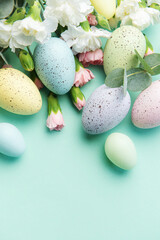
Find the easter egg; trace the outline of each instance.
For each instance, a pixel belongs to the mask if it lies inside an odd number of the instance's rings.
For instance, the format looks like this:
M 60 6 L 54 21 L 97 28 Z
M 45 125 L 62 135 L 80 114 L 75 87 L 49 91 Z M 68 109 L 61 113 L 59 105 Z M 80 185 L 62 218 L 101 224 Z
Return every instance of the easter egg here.
M 35 69 L 40 79 L 43 83 L 48 89 L 56 94 L 60 94 L 61 95 L 66 93 L 70 90 L 73 85 L 75 76 L 75 63 L 73 54 L 71 50 L 66 43 L 66 42 L 58 38 L 51 38 L 50 40 L 43 44 L 38 45 L 35 50 L 34 53 Z
M 41 95 L 40 95 L 39 91 L 36 86 L 30 78 L 23 73 L 13 68 L 2 68 L 4 69 L 0 69 L 0 107 L 10 112 L 23 115 L 30 115 L 36 113 L 41 109 L 42 103 Z
M 93 5 L 97 12 L 108 19 L 109 19 L 114 16 L 116 9 L 116 0 L 91 0 L 92 5 Z
M 135 146 L 133 142 L 128 136 L 121 133 L 113 133 L 109 135 L 105 143 L 105 151 L 106 155 L 111 162 L 117 166 L 125 170 L 129 170 L 133 168 L 136 164 L 137 160 L 137 155 Z
M 110 88 L 103 84 L 94 91 L 91 95 L 87 101 L 82 113 L 82 124 L 85 131 L 89 134 L 99 134 L 107 131 L 113 128 L 119 124 L 125 117 L 129 111 L 131 102 L 129 93 L 127 92 L 126 96 L 124 96 L 122 87 L 118 88 Z
M 0 123 L 0 153 L 4 154 L 5 155 L 13 157 L 17 157 L 21 156 L 24 152 L 26 147 L 24 139 L 21 133 L 14 125 L 7 123 Z
M 107 41 L 104 52 L 104 68 L 106 75 L 112 71 L 113 69 L 120 68 L 126 68 L 126 70 L 133 68 L 138 66 L 139 62 L 135 52 L 135 48 L 141 56 L 142 57 L 144 56 L 146 48 L 146 41 L 144 36 L 139 29 L 136 28 L 132 26 L 122 26 L 114 31 L 112 34 L 112 37 L 108 40 Z
M 149 87 L 140 93 L 133 106 L 132 111 L 132 121 L 135 126 L 139 128 L 146 128 L 144 129 L 160 126 L 160 80 L 156 80 L 158 81 L 153 82 Z

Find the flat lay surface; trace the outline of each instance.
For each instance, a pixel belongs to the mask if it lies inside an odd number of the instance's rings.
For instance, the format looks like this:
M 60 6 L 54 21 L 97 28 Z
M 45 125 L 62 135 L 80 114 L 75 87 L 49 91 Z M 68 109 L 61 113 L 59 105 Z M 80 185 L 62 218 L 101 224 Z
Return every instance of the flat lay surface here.
M 27 147 L 25 153 L 19 158 L 10 158 L 0 154 L 0 240 L 7 240 L 104 240 L 108 239 L 113 240 L 160 240 L 160 234 L 159 224 L 160 219 L 160 127 L 146 130 L 135 128 L 131 122 L 131 110 L 125 119 L 115 128 L 107 132 L 100 135 L 91 136 L 86 134 L 83 130 L 81 122 L 81 113 L 74 108 L 68 95 L 60 96 L 59 101 L 62 108 L 65 125 L 61 132 L 50 132 L 45 125 L 47 117 L 47 101 L 48 89 L 42 89 L 41 93 L 43 101 L 43 106 L 39 113 L 31 116 L 25 116 L 15 115 L 0 108 L 0 122 L 8 122 L 15 125 L 23 134 Z M 138 157 L 137 165 L 131 171 L 124 171 L 115 166 L 109 161 L 105 155 L 104 146 L 107 136 L 115 132 L 126 134 L 132 139 L 136 146 Z M 86 98 L 99 86 L 104 83 L 105 77 L 103 66 L 94 66 L 89 67 L 95 76 L 95 78 L 82 88 Z M 160 25 L 156 25 L 148 28 L 144 31 L 154 47 L 154 52 L 160 52 Z M 14 67 L 24 72 L 17 57 L 8 50 L 5 55 L 10 64 Z M 132 106 L 138 93 L 131 93 Z M 153 80 L 160 79 L 158 74 Z

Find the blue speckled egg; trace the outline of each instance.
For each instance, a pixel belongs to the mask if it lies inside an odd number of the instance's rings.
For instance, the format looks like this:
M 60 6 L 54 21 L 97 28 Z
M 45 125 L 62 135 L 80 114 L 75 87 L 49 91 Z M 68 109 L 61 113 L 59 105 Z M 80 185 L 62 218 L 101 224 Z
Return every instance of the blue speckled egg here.
M 48 89 L 56 94 L 57 94 L 61 95 L 66 93 L 70 90 L 73 85 L 75 76 L 75 63 L 73 54 L 71 50 L 66 43 L 66 42 L 58 38 L 54 37 L 47 41 L 46 43 L 37 45 L 36 49 L 35 47 L 34 55 L 35 69 L 40 79 L 43 83 Z
M 21 133 L 14 125 L 7 123 L 0 123 L 0 153 L 1 153 L 8 156 L 13 157 L 17 157 L 21 156 L 24 152 L 26 147 L 24 139 Z

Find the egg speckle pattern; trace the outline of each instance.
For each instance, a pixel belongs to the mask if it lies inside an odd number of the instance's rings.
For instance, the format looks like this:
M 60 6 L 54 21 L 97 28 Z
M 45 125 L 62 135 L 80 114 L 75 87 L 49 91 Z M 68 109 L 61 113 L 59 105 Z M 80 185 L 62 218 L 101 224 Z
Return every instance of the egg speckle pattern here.
M 139 128 L 151 128 L 156 127 L 160 125 L 160 80 L 156 80 L 158 81 L 153 82 L 149 87 L 140 93 L 133 106 L 132 111 L 132 121 L 135 126 Z
M 126 68 L 127 70 L 134 67 L 137 67 L 139 62 L 135 52 L 135 48 L 143 58 L 146 48 L 146 41 L 144 36 L 139 29 L 136 28 L 132 26 L 122 26 L 114 31 L 112 34 L 112 37 L 108 40 L 107 41 L 104 52 L 104 69 L 106 74 L 117 68 Z
M 13 157 L 18 157 L 22 155 L 24 153 L 26 146 L 24 139 L 21 133 L 14 125 L 7 123 L 0 123 L 0 153 L 1 153 L 8 156 Z
M 129 170 L 133 168 L 136 165 L 137 161 L 137 155 L 135 146 L 133 142 L 127 135 L 120 133 L 113 133 L 109 135 L 105 143 L 105 151 L 106 155 L 111 162 L 117 166 L 125 170 Z
M 117 88 L 110 88 L 103 84 L 94 91 L 87 101 L 87 102 L 83 110 L 82 117 L 82 124 L 85 131 L 90 134 L 99 134 L 107 131 L 111 129 L 117 125 L 124 119 L 128 112 L 129 111 L 131 102 L 129 93 L 127 92 L 126 96 L 124 97 L 123 91 L 123 87 Z
M 13 68 L 2 68 L 4 69 L 0 69 L 0 107 L 4 108 L 4 109 L 13 113 L 24 115 L 30 115 L 36 113 L 41 109 L 42 103 L 42 99 L 38 89 L 31 79 L 23 73 Z
M 73 85 L 75 76 L 75 63 L 73 54 L 71 50 L 66 43 L 62 40 L 58 38 L 51 38 L 50 40 L 43 44 L 38 45 L 35 49 L 34 53 L 35 69 L 39 77 L 43 83 L 48 89 L 56 94 L 60 94 L 61 95 L 66 93 L 70 90 Z

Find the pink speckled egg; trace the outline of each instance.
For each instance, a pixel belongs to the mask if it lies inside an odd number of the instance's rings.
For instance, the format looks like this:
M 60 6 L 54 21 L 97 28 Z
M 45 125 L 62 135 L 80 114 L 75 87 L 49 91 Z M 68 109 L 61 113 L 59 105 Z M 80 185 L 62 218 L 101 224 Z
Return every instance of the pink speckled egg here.
M 160 80 L 156 80 L 158 81 L 153 82 L 149 87 L 140 93 L 133 106 L 132 111 L 132 121 L 135 126 L 139 128 L 146 128 L 144 129 L 156 127 L 160 125 Z

